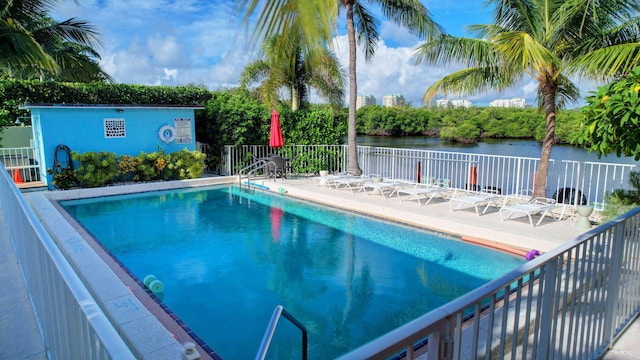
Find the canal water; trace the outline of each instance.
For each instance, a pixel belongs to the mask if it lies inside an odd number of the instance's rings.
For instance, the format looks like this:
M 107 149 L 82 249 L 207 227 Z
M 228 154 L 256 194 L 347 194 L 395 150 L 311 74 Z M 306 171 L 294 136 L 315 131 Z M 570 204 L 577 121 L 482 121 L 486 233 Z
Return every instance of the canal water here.
M 429 137 L 400 137 L 378 136 L 358 136 L 357 145 L 368 146 L 398 148 L 405 148 L 480 154 L 540 158 L 541 143 L 530 140 L 519 140 L 487 139 L 474 144 L 460 144 Z M 640 164 L 632 157 L 618 157 L 614 154 L 603 156 L 599 159 L 597 153 L 567 145 L 554 145 L 551 154 L 551 159 L 564 160 L 585 161 L 607 163 Z

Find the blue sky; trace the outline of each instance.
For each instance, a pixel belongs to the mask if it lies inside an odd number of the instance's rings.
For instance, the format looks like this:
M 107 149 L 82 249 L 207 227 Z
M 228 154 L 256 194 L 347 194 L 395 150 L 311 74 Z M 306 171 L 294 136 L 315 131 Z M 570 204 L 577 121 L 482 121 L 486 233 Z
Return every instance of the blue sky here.
M 153 85 L 183 85 L 188 84 L 205 85 L 212 90 L 236 87 L 244 66 L 258 56 L 248 46 L 236 20 L 232 1 L 202 0 L 80 0 L 80 4 L 67 0 L 57 7 L 51 14 L 57 21 L 75 17 L 92 23 L 101 35 L 101 65 L 117 82 Z M 412 62 L 414 47 L 421 43 L 419 39 L 379 17 L 382 40 L 379 44 L 373 61 L 365 63 L 362 55 L 358 57 L 358 93 L 375 96 L 379 104 L 385 94 L 402 94 L 415 106 L 419 106 L 425 89 L 432 83 L 456 68 L 417 66 Z M 484 9 L 484 0 L 430 0 L 422 2 L 447 32 L 460 36 L 465 35 L 464 28 L 468 25 L 488 22 L 491 14 Z M 534 104 L 536 83 L 529 79 L 502 94 L 479 94 L 465 98 L 478 105 L 485 105 L 493 99 L 519 97 L 527 98 L 527 104 Z M 335 52 L 346 70 L 348 62 L 346 36 L 335 37 Z M 344 32 L 344 24 L 340 30 Z

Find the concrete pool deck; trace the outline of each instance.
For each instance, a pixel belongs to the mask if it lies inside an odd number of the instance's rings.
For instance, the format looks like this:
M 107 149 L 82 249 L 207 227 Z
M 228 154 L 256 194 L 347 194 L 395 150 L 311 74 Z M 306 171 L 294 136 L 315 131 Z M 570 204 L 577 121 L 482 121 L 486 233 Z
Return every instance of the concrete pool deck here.
M 266 181 L 265 185 L 278 192 L 282 188 L 290 195 L 321 203 L 327 204 L 428 228 L 436 231 L 459 235 L 464 238 L 475 238 L 521 250 L 537 249 L 541 251 L 546 251 L 562 243 L 573 239 L 587 230 L 575 228 L 575 219 L 570 218 L 562 221 L 554 221 L 550 217 L 536 227 L 531 227 L 526 217 L 505 221 L 501 220 L 496 208 L 490 208 L 486 215 L 477 216 L 473 207 L 467 208 L 452 212 L 447 202 L 437 199 L 425 206 L 418 206 L 416 202 L 404 202 L 397 198 L 384 198 L 380 196 L 316 186 L 310 178 L 301 178 L 288 180 Z M 14 253 L 7 227 L 4 221 L 4 215 L 0 209 L 0 272 L 4 285 L 0 293 L 0 359 L 46 359 L 46 353 L 17 260 Z M 640 359 L 640 349 L 634 348 L 634 342 L 640 335 L 640 326 L 637 320 L 615 345 L 613 349 L 605 355 L 604 359 Z M 110 189 L 117 192 L 117 186 Z M 102 195 L 108 195 L 101 189 Z
M 460 236 L 465 240 L 479 240 L 487 246 L 505 247 L 522 251 L 528 251 L 534 249 L 545 252 L 588 231 L 575 226 L 576 219 L 570 206 L 566 207 L 563 220 L 556 222 L 552 216 L 547 215 L 538 226 L 532 227 L 526 215 L 516 213 L 511 220 L 502 221 L 498 207 L 489 207 L 485 214 L 477 215 L 473 206 L 464 204 L 458 210 L 452 211 L 449 202 L 436 196 L 429 204 L 421 206 L 415 201 L 401 201 L 408 196 L 398 197 L 394 195 L 388 198 L 379 195 L 347 190 L 339 190 L 326 186 L 316 186 L 313 180 L 309 178 L 269 181 L 259 182 L 277 191 L 282 187 L 290 195 L 312 201 L 368 214 L 379 217 L 430 229 L 434 231 Z M 555 210 L 556 215 L 560 215 L 561 207 Z M 534 216 L 534 225 L 540 216 Z

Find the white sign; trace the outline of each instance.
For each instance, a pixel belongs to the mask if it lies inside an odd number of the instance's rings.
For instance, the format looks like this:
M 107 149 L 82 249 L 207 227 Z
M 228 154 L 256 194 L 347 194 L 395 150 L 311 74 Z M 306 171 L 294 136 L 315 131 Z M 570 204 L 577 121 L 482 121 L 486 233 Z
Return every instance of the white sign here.
M 192 135 L 191 118 L 174 118 L 175 136 L 175 144 L 184 144 L 192 142 Z

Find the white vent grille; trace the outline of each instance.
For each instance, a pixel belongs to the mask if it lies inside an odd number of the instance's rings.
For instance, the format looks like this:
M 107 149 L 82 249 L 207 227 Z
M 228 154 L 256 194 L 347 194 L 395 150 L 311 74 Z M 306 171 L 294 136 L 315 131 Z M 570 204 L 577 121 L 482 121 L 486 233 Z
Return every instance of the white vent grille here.
M 126 134 L 125 119 L 121 118 L 116 119 L 104 119 L 104 134 L 105 138 L 125 138 Z

